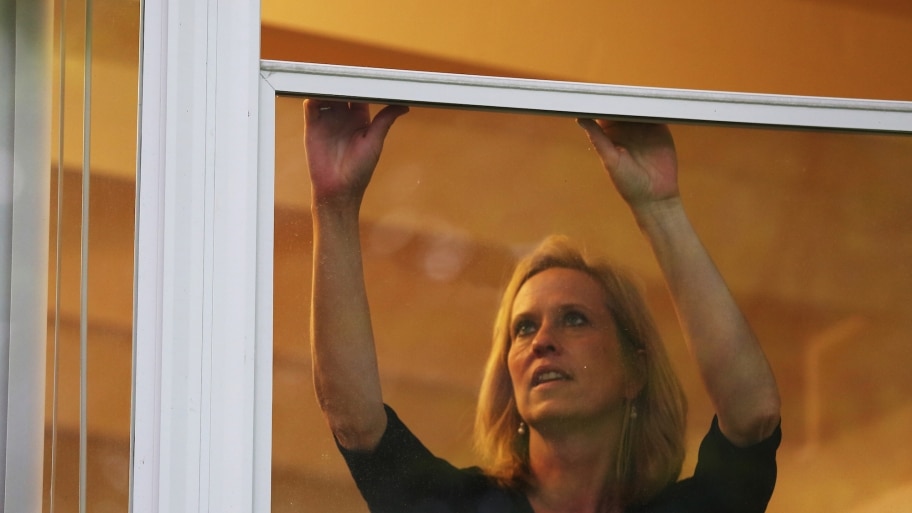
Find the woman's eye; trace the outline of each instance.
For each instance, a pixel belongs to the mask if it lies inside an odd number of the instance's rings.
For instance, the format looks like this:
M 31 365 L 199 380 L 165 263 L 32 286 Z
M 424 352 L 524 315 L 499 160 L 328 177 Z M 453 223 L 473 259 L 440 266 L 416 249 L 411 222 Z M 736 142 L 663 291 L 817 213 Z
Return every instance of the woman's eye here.
M 530 334 L 535 331 L 535 324 L 528 320 L 522 320 L 517 322 L 514 326 L 513 333 L 514 337 L 518 337 Z
M 574 311 L 569 311 L 564 316 L 564 321 L 565 325 L 572 326 L 581 326 L 587 324 L 588 320 L 582 313 Z

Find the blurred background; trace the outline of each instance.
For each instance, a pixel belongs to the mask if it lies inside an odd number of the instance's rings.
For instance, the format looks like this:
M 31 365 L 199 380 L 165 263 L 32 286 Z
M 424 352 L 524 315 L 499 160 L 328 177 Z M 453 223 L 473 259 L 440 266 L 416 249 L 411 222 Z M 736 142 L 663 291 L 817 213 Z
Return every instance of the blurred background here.
M 767 349 L 782 389 L 784 442 L 780 452 L 780 480 L 769 511 L 907 511 L 912 501 L 912 378 L 905 367 L 912 358 L 912 199 L 912 137 L 902 136 L 679 125 L 672 127 L 680 152 L 683 194 L 693 220 Z M 667 296 L 646 245 L 571 118 L 416 108 L 395 126 L 364 208 L 363 239 L 386 398 L 430 448 L 460 466 L 474 463 L 468 443 L 477 389 L 499 290 L 514 260 L 550 232 L 567 233 L 639 275 L 692 403 L 688 434 L 693 452 L 712 415 L 682 343 Z M 792 0 L 670 3 L 577 2 L 572 10 L 550 2 L 323 2 L 263 0 L 262 58 L 366 66 L 664 87 L 912 101 L 912 4 L 897 0 Z M 94 25 L 89 109 L 85 109 L 85 2 L 58 0 L 52 204 L 45 510 L 76 511 L 77 483 L 81 198 L 84 120 L 90 120 L 88 324 L 88 504 L 91 511 L 125 511 L 128 499 L 137 82 L 140 3 L 133 0 L 96 0 L 90 23 Z M 300 98 L 280 99 L 277 111 L 273 504 L 274 511 L 365 511 L 318 412 L 312 390 L 308 344 L 310 249 L 309 191 L 301 143 Z

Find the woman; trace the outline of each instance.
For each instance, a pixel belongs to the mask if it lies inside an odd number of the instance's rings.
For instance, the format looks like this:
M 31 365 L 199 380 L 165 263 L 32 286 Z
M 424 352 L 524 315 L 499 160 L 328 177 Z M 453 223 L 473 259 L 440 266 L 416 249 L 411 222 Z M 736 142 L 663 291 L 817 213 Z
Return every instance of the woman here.
M 683 457 L 684 399 L 642 301 L 627 279 L 606 265 L 590 263 L 561 239 L 552 239 L 520 263 L 503 297 L 475 424 L 478 446 L 489 461 L 488 468 L 457 469 L 430 454 L 383 402 L 363 277 L 358 225 L 359 208 L 390 127 L 408 108 L 388 105 L 371 120 L 366 104 L 309 100 L 305 102 L 305 143 L 312 181 L 314 232 L 312 339 L 315 387 L 321 408 L 371 512 L 477 512 L 764 511 L 775 480 L 775 452 L 779 442 L 779 398 L 775 380 L 759 344 L 687 218 L 678 193 L 676 156 L 669 130 L 659 125 L 579 120 L 654 251 L 673 298 L 684 333 L 717 414 L 701 447 L 695 476 L 676 482 Z

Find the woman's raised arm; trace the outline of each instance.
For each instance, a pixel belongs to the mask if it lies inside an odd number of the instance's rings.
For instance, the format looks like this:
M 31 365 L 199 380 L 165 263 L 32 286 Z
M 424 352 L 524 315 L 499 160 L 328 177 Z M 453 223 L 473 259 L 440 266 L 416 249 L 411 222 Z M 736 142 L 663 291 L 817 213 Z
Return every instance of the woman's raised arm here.
M 313 279 L 311 321 L 311 346 L 315 389 L 319 403 L 336 438 L 345 448 L 367 450 L 376 446 L 386 427 L 386 417 L 383 404 L 364 278 L 359 233 L 359 214 L 362 199 L 380 155 L 385 137 L 396 118 L 408 111 L 407 107 L 387 106 L 371 120 L 367 104 L 307 100 L 304 104 L 305 132 L 304 140 L 312 187 L 312 211 L 314 230 Z
M 747 446 L 767 438 L 779 424 L 780 400 L 774 376 L 758 341 L 686 215 L 678 190 L 676 153 L 670 132 L 665 125 L 600 121 L 581 119 L 578 123 L 585 129 L 617 188 L 630 207 L 641 229 L 650 242 L 668 285 L 684 335 L 718 415 L 720 428 L 727 438 L 736 445 Z

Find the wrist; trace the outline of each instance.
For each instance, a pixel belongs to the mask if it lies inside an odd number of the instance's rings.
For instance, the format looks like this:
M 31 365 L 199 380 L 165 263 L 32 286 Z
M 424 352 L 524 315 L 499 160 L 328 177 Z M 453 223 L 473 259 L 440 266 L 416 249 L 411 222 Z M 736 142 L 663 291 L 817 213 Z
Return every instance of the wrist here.
M 651 201 L 636 205 L 631 205 L 631 209 L 638 224 L 644 230 L 648 230 L 653 227 L 661 227 L 678 221 L 686 218 L 683 205 L 680 196 L 676 195 L 671 197 L 659 200 Z
M 314 223 L 335 225 L 339 226 L 350 225 L 357 225 L 359 222 L 361 202 L 360 199 L 348 198 L 321 198 L 313 197 L 311 204 L 311 212 Z
M 348 212 L 357 213 L 360 209 L 364 195 L 364 190 L 355 190 L 339 188 L 330 188 L 326 190 L 322 190 L 318 189 L 312 185 L 311 194 L 311 210 L 315 214 L 319 211 Z

